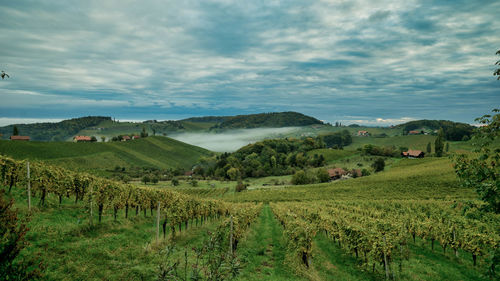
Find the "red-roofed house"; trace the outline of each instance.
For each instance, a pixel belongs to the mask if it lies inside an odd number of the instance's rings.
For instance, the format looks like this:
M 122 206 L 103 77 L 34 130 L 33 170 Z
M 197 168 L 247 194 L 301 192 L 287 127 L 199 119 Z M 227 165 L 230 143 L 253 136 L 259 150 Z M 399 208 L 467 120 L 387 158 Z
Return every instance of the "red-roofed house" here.
M 91 137 L 89 136 L 75 136 L 73 139 L 74 142 L 89 142 L 91 141 Z
M 357 132 L 357 136 L 369 136 L 369 135 L 368 131 L 362 130 Z
M 359 169 L 353 169 L 348 173 L 353 177 L 361 177 L 362 175 L 362 171 Z
M 127 141 L 131 140 L 130 136 L 126 135 L 125 134 L 122 138 L 122 141 Z
M 30 137 L 28 136 L 12 136 L 11 135 L 10 140 L 14 140 L 18 141 L 16 140 L 23 141 L 29 141 L 30 139 Z
M 335 180 L 340 178 L 345 175 L 347 175 L 347 173 L 344 169 L 340 168 L 333 168 L 335 169 L 330 169 L 327 171 L 331 180 Z
M 135 135 L 131 138 L 133 139 L 136 140 L 134 139 L 138 139 L 141 137 L 136 135 Z
M 400 154 L 404 157 L 411 158 L 422 158 L 426 155 L 425 154 L 423 151 L 417 150 L 409 150 L 406 152 L 402 152 L 402 154 Z
M 417 135 L 422 133 L 422 131 L 414 130 L 412 130 L 407 133 L 410 135 Z

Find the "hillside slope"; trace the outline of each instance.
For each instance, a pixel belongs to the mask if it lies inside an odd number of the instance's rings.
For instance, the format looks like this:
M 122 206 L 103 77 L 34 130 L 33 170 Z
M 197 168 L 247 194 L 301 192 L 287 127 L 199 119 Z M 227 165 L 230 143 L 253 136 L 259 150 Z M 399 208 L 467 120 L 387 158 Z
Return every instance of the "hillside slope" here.
M 41 160 L 75 170 L 92 172 L 98 174 L 103 174 L 108 170 L 113 170 L 116 166 L 125 167 L 153 167 L 162 169 L 173 168 L 189 169 L 202 156 L 212 154 L 208 150 L 181 142 L 170 138 L 162 137 L 150 137 L 127 142 L 87 143 L 57 142 L 30 142 L 0 141 L 0 153 L 18 159 L 22 159 Z
M 20 135 L 30 136 L 32 140 L 43 141 L 65 141 L 68 137 L 76 135 L 81 130 L 87 128 L 96 126 L 101 123 L 107 121 L 111 121 L 111 117 L 93 116 L 89 116 L 87 117 L 76 118 L 54 123 L 47 122 L 43 123 L 25 124 L 17 124 L 15 125 L 18 129 Z M 8 126 L 0 127 L 0 134 L 2 134 L 4 139 L 8 139 L 12 134 L 14 125 L 9 125 Z
M 269 127 L 271 128 L 303 126 L 314 125 L 323 125 L 323 122 L 315 118 L 296 112 L 280 112 L 266 113 L 246 115 L 240 115 L 227 118 L 219 124 L 212 128 L 227 129 L 255 128 L 264 127 Z

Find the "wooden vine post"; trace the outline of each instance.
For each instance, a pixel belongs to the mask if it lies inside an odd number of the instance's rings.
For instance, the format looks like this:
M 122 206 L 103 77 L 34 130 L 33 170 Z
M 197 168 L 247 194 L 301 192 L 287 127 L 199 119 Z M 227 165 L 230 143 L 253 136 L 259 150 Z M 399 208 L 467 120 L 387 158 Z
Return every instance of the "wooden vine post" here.
M 156 240 L 159 241 L 159 235 L 160 219 L 160 202 L 158 202 L 157 212 L 157 216 L 156 231 Z
M 92 198 L 93 188 L 91 184 L 90 187 L 90 198 L 89 196 L 90 204 L 90 224 L 92 227 L 93 223 L 93 209 Z
M 29 161 L 27 161 L 27 183 L 28 201 L 28 210 L 31 211 L 31 194 L 30 177 L 30 168 Z
M 230 233 L 229 250 L 230 254 L 233 255 L 233 218 L 231 214 L 230 219 Z
M 386 239 L 385 235 L 383 236 L 384 244 L 383 252 L 384 256 L 384 262 L 386 277 L 386 279 L 389 279 L 390 276 L 389 273 L 388 263 L 386 251 Z

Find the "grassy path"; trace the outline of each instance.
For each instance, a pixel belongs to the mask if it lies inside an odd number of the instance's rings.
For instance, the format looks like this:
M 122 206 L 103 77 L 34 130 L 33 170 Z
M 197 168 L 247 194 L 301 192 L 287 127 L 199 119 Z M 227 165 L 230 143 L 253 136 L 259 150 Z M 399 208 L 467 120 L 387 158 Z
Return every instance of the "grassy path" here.
M 273 215 L 269 205 L 265 205 L 260 216 L 250 229 L 245 239 L 240 244 L 238 248 L 238 253 L 241 260 L 243 268 L 238 276 L 237 280 L 304 280 L 292 274 L 292 270 L 284 265 L 284 260 L 286 251 L 286 247 L 283 239 L 282 230 L 278 222 Z

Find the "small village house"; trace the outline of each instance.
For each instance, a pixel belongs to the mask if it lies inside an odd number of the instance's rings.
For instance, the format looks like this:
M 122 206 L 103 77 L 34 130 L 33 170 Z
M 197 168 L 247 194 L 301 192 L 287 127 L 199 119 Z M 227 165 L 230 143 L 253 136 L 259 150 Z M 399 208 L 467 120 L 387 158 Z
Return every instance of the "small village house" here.
M 330 179 L 331 180 L 335 180 L 339 179 L 348 174 L 344 169 L 340 168 L 333 168 L 335 169 L 330 169 L 327 171 L 329 175 Z
M 409 151 L 403 152 L 401 153 L 402 157 L 411 158 L 424 158 L 425 154 L 423 151 L 419 150 L 407 150 Z
M 364 130 L 361 130 L 357 132 L 357 136 L 369 136 L 369 135 L 368 131 Z
M 89 136 L 75 136 L 73 139 L 74 142 L 91 142 L 91 137 Z
M 30 141 L 30 137 L 28 136 L 12 136 L 11 135 L 10 140 L 21 141 Z
M 416 130 L 412 130 L 408 132 L 408 135 L 417 135 L 422 134 L 422 131 Z
M 125 134 L 122 138 L 122 141 L 127 141 L 131 140 L 130 136 L 126 135 Z

